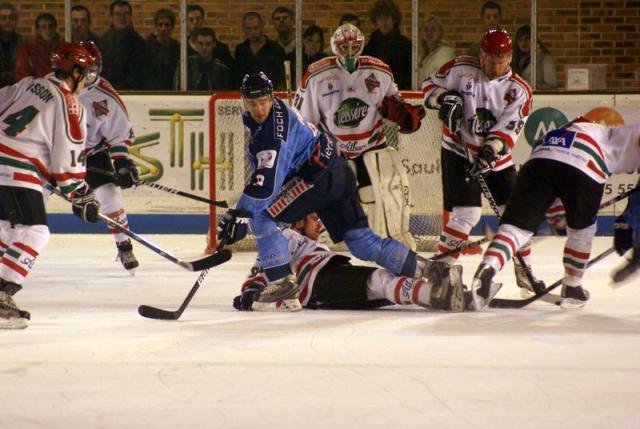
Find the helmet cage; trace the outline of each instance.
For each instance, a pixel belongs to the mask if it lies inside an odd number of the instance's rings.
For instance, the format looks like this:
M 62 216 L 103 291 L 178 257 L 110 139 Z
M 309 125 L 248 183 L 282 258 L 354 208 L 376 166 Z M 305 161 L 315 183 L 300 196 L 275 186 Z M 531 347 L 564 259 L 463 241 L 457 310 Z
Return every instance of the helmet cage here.
M 339 27 L 333 34 L 330 41 L 332 51 L 340 60 L 345 65 L 351 63 L 355 64 L 355 62 L 362 52 L 364 47 L 364 36 L 360 30 L 355 26 L 349 23 L 345 23 Z

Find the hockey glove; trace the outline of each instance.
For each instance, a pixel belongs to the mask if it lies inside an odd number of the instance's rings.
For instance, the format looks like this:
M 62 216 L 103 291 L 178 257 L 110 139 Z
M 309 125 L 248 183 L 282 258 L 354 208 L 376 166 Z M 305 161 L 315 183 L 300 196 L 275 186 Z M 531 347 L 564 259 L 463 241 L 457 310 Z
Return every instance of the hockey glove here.
M 94 193 L 85 182 L 70 195 L 70 200 L 72 204 L 72 209 L 74 214 L 86 222 L 95 223 L 99 221 L 99 204 L 95 197 Z
M 481 147 L 478 155 L 475 159 L 474 164 L 470 167 L 469 172 L 469 176 L 473 178 L 480 176 L 485 176 L 490 173 L 496 162 L 499 158 L 492 146 L 486 144 Z
M 385 97 L 383 100 L 379 111 L 384 118 L 396 123 L 399 127 L 401 133 L 412 133 L 418 130 L 421 125 L 421 121 L 426 115 L 424 107 L 420 105 L 413 105 L 403 100 L 401 96 L 395 95 L 396 96 Z
M 463 98 L 461 94 L 457 91 L 446 91 L 438 97 L 437 101 L 440 105 L 439 113 L 439 117 L 444 123 L 447 128 L 454 134 L 459 132 L 464 115 Z
M 252 311 L 252 307 L 254 302 L 258 299 L 261 293 L 265 286 L 260 283 L 252 283 L 245 287 L 241 295 L 235 297 L 233 303 L 234 308 L 240 311 Z
M 633 247 L 633 230 L 628 223 L 624 214 L 619 216 L 615 219 L 614 226 L 614 247 L 617 253 L 622 256 L 630 249 Z
M 113 162 L 115 172 L 114 177 L 114 181 L 116 185 L 123 189 L 127 189 L 138 183 L 139 178 L 138 170 L 136 164 L 132 160 L 128 159 L 118 159 Z
M 252 216 L 250 212 L 242 209 L 230 209 L 217 224 L 217 236 L 218 240 L 225 239 L 226 243 L 230 245 L 244 238 L 247 234 L 249 221 Z

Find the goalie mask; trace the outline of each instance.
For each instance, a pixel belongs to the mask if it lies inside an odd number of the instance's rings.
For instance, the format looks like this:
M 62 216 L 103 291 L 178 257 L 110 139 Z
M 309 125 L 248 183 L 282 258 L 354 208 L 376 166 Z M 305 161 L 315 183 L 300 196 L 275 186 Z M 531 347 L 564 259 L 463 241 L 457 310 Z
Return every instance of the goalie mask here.
M 332 52 L 336 55 L 343 66 L 350 72 L 355 71 L 357 64 L 357 60 L 364 48 L 364 36 L 360 30 L 355 26 L 349 23 L 345 23 L 339 27 L 333 34 L 330 40 Z

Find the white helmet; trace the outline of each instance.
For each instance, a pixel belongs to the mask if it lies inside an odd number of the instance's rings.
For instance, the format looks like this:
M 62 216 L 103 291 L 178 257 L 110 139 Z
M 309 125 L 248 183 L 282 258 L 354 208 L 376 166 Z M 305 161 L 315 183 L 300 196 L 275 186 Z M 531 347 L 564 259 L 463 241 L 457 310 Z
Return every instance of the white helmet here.
M 339 27 L 333 34 L 330 40 L 332 52 L 336 55 L 347 70 L 351 72 L 355 70 L 358 56 L 362 53 L 364 46 L 364 35 L 357 27 L 349 23 L 345 23 Z

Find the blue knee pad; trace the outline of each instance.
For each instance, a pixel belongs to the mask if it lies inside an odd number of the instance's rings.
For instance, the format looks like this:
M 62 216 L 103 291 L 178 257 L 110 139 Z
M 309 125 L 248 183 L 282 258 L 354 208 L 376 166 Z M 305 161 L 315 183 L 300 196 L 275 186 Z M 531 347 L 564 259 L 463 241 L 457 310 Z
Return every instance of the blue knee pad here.
M 353 255 L 362 260 L 370 261 L 374 262 L 398 275 L 414 277 L 416 269 L 416 254 L 403 244 L 396 240 L 388 238 L 383 239 L 379 236 L 374 234 L 370 228 L 360 228 L 347 231 L 344 235 L 344 240 Z

